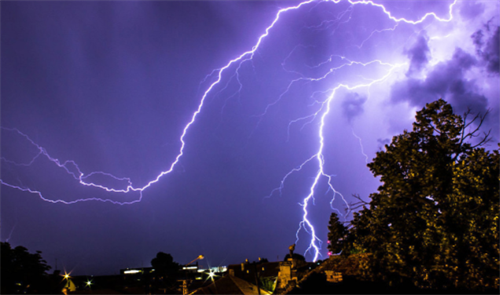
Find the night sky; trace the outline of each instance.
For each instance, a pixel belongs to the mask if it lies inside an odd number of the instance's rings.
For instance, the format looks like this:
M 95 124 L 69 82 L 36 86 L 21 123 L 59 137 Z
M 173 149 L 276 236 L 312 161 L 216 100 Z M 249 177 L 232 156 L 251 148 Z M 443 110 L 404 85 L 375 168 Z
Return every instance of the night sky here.
M 346 204 L 357 201 L 350 196 L 357 193 L 366 201 L 380 184 L 365 165 L 396 135 L 411 127 L 416 112 L 427 103 L 444 97 L 460 115 L 470 107 L 473 113 L 490 111 L 483 131 L 492 130 L 493 141 L 487 148 L 494 148 L 499 140 L 499 10 L 500 1 L 376 1 L 369 3 L 314 1 L 300 5 L 300 1 L 71 1 L 1 2 L 1 241 L 26 247 L 32 252 L 39 250 L 50 265 L 78 274 L 117 274 L 120 268 L 148 266 L 158 251 L 172 254 L 175 261 L 186 264 L 202 253 L 207 258 L 200 262 L 204 267 L 232 264 L 263 257 L 280 261 L 299 237 L 296 250 L 309 260 L 326 258 L 327 223 L 331 212 L 338 210 L 348 222 L 353 214 L 345 214 Z M 303 203 L 307 204 L 308 215 L 304 217 Z M 309 225 L 315 227 L 316 240 Z M 155 181 L 166 170 L 173 169 Z

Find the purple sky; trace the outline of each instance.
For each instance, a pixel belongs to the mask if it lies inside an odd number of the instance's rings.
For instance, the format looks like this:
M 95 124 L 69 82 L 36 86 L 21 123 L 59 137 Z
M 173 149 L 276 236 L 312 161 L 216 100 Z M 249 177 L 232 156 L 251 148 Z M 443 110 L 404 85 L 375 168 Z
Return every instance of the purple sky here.
M 324 1 L 314 1 L 283 12 L 272 26 L 280 9 L 300 5 L 300 1 L 173 1 L 1 2 L 1 156 L 1 240 L 27 247 L 30 251 L 41 250 L 49 264 L 79 274 L 117 274 L 120 268 L 147 266 L 159 250 L 173 255 L 175 261 L 187 263 L 202 253 L 206 258 L 200 264 L 214 266 L 241 262 L 246 258 L 283 259 L 299 228 L 297 251 L 304 254 L 311 242 L 319 249 L 318 258 L 325 258 L 327 226 L 332 207 L 345 214 L 346 203 L 355 202 L 350 194 L 360 194 L 365 200 L 380 185 L 365 165 L 393 136 L 411 128 L 416 110 L 441 97 L 450 102 L 459 114 L 469 107 L 475 112 L 491 111 L 484 130 L 492 129 L 492 149 L 499 140 L 499 1 L 397 1 L 375 1 L 370 4 Z M 81 181 L 117 190 L 125 190 L 128 178 L 135 191 L 120 193 L 83 185 L 51 160 L 74 161 L 83 175 Z M 181 151 L 180 137 L 203 99 L 203 106 L 183 138 L 185 144 L 173 170 L 149 185 L 163 171 L 167 171 Z M 121 203 L 139 201 L 143 189 L 141 202 L 125 205 L 86 199 L 96 198 Z M 312 190 L 315 194 L 306 201 L 309 213 L 305 219 L 302 205 Z M 311 261 L 317 254 L 313 246 L 305 255 Z M 73 163 L 66 164 L 67 171 L 79 176 Z M 314 226 L 317 239 L 311 237 L 309 223 Z M 42 148 L 43 153 L 28 140 L 13 127 Z

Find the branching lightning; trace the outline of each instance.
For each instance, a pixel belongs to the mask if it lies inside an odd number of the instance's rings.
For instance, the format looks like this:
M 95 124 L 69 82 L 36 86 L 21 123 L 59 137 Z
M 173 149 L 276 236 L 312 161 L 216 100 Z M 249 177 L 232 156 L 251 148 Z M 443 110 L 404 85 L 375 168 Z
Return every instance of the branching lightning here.
M 335 190 L 331 182 L 332 176 L 326 173 L 324 169 L 324 135 L 325 119 L 330 112 L 332 99 L 335 97 L 336 91 L 342 88 L 349 90 L 354 90 L 358 88 L 368 88 L 374 84 L 385 80 L 392 74 L 395 69 L 402 67 L 407 67 L 408 63 L 398 64 L 391 64 L 376 60 L 365 63 L 351 61 L 343 57 L 339 56 L 338 57 L 348 62 L 339 67 L 330 69 L 326 74 L 319 78 L 308 78 L 303 76 L 290 82 L 285 92 L 289 91 L 292 84 L 300 80 L 316 81 L 324 79 L 330 74 L 342 67 L 346 66 L 361 65 L 365 66 L 371 63 L 377 63 L 388 66 L 389 70 L 384 76 L 379 79 L 373 80 L 369 83 L 352 85 L 344 84 L 340 84 L 332 89 L 328 98 L 322 102 L 321 108 L 316 112 L 311 115 L 293 120 L 290 123 L 286 134 L 289 134 L 290 124 L 307 119 L 311 119 L 310 122 L 320 114 L 320 126 L 318 130 L 319 146 L 317 153 L 312 157 L 303 162 L 298 168 L 295 168 L 288 172 L 282 180 L 280 186 L 272 191 L 271 195 L 277 191 L 281 192 L 284 186 L 284 182 L 292 173 L 300 171 L 304 165 L 308 164 L 312 159 L 316 158 L 318 170 L 313 182 L 310 187 L 309 193 L 304 199 L 301 205 L 303 209 L 303 215 L 296 234 L 296 243 L 298 243 L 300 230 L 303 228 L 311 237 L 309 245 L 305 251 L 306 255 L 309 251 L 313 251 L 313 262 L 319 258 L 322 241 L 317 237 L 315 229 L 308 217 L 308 213 L 307 208 L 310 200 L 314 200 L 314 194 L 319 182 L 321 178 L 326 178 L 329 189 L 333 191 L 333 197 L 330 203 L 333 210 L 333 201 L 336 195 L 340 195 L 348 209 L 349 205 L 343 196 Z M 393 20 L 396 24 L 394 27 L 386 30 L 394 30 L 398 23 L 402 22 L 413 25 L 421 23 L 429 17 L 433 17 L 437 20 L 443 22 L 448 22 L 452 20 L 452 10 L 457 1 L 455 0 L 449 7 L 449 18 L 445 19 L 439 17 L 433 12 L 427 13 L 420 19 L 415 21 L 402 18 L 395 18 L 382 4 L 377 4 L 371 1 L 348 1 L 353 5 L 371 5 L 382 9 L 389 19 Z M 269 108 L 276 104 L 283 97 L 284 92 L 276 101 L 267 106 L 263 114 L 264 116 Z M 319 64 L 318 66 L 325 64 L 332 61 L 333 55 L 329 59 Z M 362 149 L 363 154 L 367 160 L 369 158 Z M 371 37 L 374 33 L 379 31 L 373 31 L 367 39 Z M 365 40 L 358 46 L 360 47 L 364 44 Z M 341 1 L 331 1 L 337 3 Z M 324 26 L 323 22 L 320 26 Z M 337 19 L 342 19 L 342 16 Z
M 201 96 L 200 103 L 183 129 L 179 139 L 180 147 L 175 159 L 168 168 L 141 187 L 134 186 L 130 178 L 118 177 L 102 171 L 84 173 L 75 161 L 70 160 L 62 161 L 50 155 L 46 149 L 36 143 L 27 135 L 14 128 L 1 127 L 4 131 L 14 132 L 23 137 L 39 151 L 28 163 L 18 163 L 2 157 L 2 161 L 11 164 L 21 166 L 31 166 L 39 157 L 44 157 L 73 177 L 80 185 L 101 189 L 107 192 L 125 194 L 133 192 L 139 193 L 139 198 L 132 201 L 117 201 L 112 199 L 94 198 L 87 198 L 70 201 L 59 199 L 50 199 L 43 196 L 41 191 L 27 187 L 10 183 L 0 179 L 1 184 L 25 192 L 36 194 L 44 201 L 53 203 L 72 204 L 85 201 L 99 201 L 122 205 L 140 202 L 144 191 L 157 182 L 164 176 L 171 173 L 175 168 L 184 154 L 186 144 L 186 136 L 202 110 L 206 99 L 223 80 L 223 74 L 233 67 L 237 67 L 231 76 L 236 78 L 239 85 L 238 93 L 243 85 L 240 79 L 239 72 L 243 63 L 252 60 L 264 39 L 268 37 L 270 32 L 279 21 L 281 15 L 291 10 L 297 10 L 311 3 L 329 2 L 333 5 L 337 4 L 343 0 L 309 0 L 293 6 L 280 9 L 273 20 L 251 49 L 228 61 L 223 67 L 214 70 L 206 77 L 204 81 L 216 73 L 218 77 L 210 85 Z M 269 197 L 276 193 L 281 194 L 287 180 L 291 174 L 301 171 L 305 165 L 316 165 L 317 171 L 309 188 L 309 192 L 301 203 L 303 214 L 296 233 L 296 243 L 298 243 L 301 229 L 308 233 L 311 238 L 305 254 L 310 253 L 315 261 L 321 256 L 320 252 L 322 242 L 317 235 L 309 216 L 308 208 L 321 180 L 327 182 L 328 190 L 333 192 L 331 207 L 339 212 L 333 205 L 336 196 L 340 196 L 348 209 L 349 206 L 343 195 L 334 188 L 332 182 L 332 175 L 325 172 L 325 122 L 331 112 L 332 104 L 338 90 L 342 89 L 350 91 L 362 88 L 368 89 L 372 86 L 388 79 L 396 70 L 407 68 L 409 63 L 395 64 L 381 60 L 361 61 L 351 60 L 343 56 L 331 55 L 328 59 L 312 67 L 317 68 L 328 65 L 334 59 L 343 62 L 340 66 L 330 68 L 326 73 L 317 77 L 310 77 L 294 71 L 299 77 L 290 81 L 286 89 L 271 103 L 264 109 L 260 116 L 265 116 L 269 110 L 284 98 L 294 84 L 299 82 L 312 83 L 326 79 L 340 69 L 354 66 L 367 67 L 376 65 L 384 69 L 384 74 L 377 79 L 367 79 L 362 83 L 337 83 L 329 89 L 320 91 L 328 94 L 325 100 L 314 100 L 319 106 L 317 110 L 306 116 L 295 119 L 289 122 L 287 133 L 289 135 L 291 125 L 303 121 L 308 124 L 319 120 L 319 127 L 317 131 L 318 148 L 315 153 L 285 175 L 282 179 L 279 187 L 271 191 Z M 367 40 L 377 33 L 388 31 L 393 31 L 401 24 L 414 25 L 419 24 L 430 18 L 440 22 L 450 22 L 453 17 L 453 8 L 458 0 L 449 5 L 448 16 L 444 18 L 440 17 L 433 12 L 426 13 L 421 19 L 413 20 L 394 17 L 385 6 L 372 1 L 358 0 L 344 0 L 350 4 L 349 9 L 338 15 L 335 20 L 325 21 L 313 28 L 317 30 L 332 30 L 332 26 L 336 25 L 334 30 L 338 29 L 341 24 L 348 24 L 353 7 L 357 5 L 368 5 L 380 10 L 394 23 L 393 27 L 381 30 L 374 30 L 357 48 L 361 48 Z M 99 175 L 110 178 L 125 184 L 125 188 L 110 187 L 88 180 L 93 175 Z M 294 52 L 292 51 L 282 64 L 285 71 L 286 59 Z M 368 157 L 362 149 L 362 153 L 368 161 Z M 361 140 L 353 131 L 353 135 L 359 139 L 361 145 Z
M 56 158 L 51 157 L 45 149 L 38 145 L 25 134 L 14 128 L 10 128 L 2 127 L 2 129 L 16 132 L 27 139 L 33 145 L 40 151 L 28 164 L 18 164 L 21 165 L 31 165 L 41 154 L 60 168 L 63 168 L 67 173 L 71 175 L 83 185 L 102 189 L 108 192 L 123 193 L 136 192 L 140 192 L 140 197 L 136 200 L 128 202 L 120 202 L 109 199 L 93 198 L 78 199 L 73 201 L 65 201 L 60 199 L 52 200 L 44 197 L 40 191 L 8 183 L 1 179 L 0 182 L 4 185 L 26 192 L 37 194 L 42 200 L 53 203 L 72 204 L 83 201 L 99 201 L 122 205 L 136 203 L 142 201 L 142 192 L 160 180 L 164 176 L 171 173 L 183 155 L 186 143 L 185 138 L 189 129 L 195 122 L 197 117 L 202 109 L 207 96 L 211 93 L 212 89 L 222 81 L 222 74 L 233 64 L 239 63 L 238 70 L 242 63 L 253 58 L 254 54 L 261 44 L 263 39 L 267 37 L 270 31 L 278 21 L 282 13 L 300 8 L 302 6 L 314 1 L 315 0 L 309 0 L 296 5 L 279 10 L 270 26 L 267 27 L 264 34 L 259 37 L 257 42 L 250 50 L 231 60 L 223 67 L 213 71 L 212 73 L 218 73 L 217 78 L 205 91 L 196 110 L 191 117 L 191 120 L 186 124 L 180 137 L 181 147 L 175 159 L 167 170 L 163 171 L 155 178 L 142 187 L 134 187 L 130 179 L 117 177 L 111 174 L 100 171 L 85 175 L 74 161 L 68 160 L 62 163 Z M 117 189 L 94 183 L 85 181 L 88 177 L 96 174 L 101 174 L 119 180 L 126 180 L 128 183 L 126 189 Z M 70 171 L 69 166 L 73 166 L 77 173 Z
M 364 152 L 364 150 L 361 137 L 360 137 L 354 133 L 354 130 L 352 130 L 352 132 L 353 136 L 357 138 L 359 142 L 362 155 L 365 157 L 365 163 L 368 164 L 369 160 L 369 159 L 368 155 Z

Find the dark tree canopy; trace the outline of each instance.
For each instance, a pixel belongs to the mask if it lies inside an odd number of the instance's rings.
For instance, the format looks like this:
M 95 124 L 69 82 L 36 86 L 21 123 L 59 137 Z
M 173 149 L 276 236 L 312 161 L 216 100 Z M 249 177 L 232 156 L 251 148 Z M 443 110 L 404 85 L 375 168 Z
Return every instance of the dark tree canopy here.
M 391 143 L 385 146 L 385 151 L 378 152 L 375 159 L 368 166 L 375 176 L 379 176 L 382 183 L 377 192 L 372 194 L 370 204 L 354 215 L 349 239 L 351 248 L 373 253 L 373 276 L 393 284 L 408 280 L 422 288 L 446 288 L 451 287 L 475 289 L 499 287 L 499 236 L 498 231 L 499 199 L 499 150 L 489 152 L 480 146 L 489 140 L 487 134 L 475 146 L 467 141 L 477 136 L 485 116 L 477 116 L 467 123 L 467 113 L 463 117 L 454 114 L 451 106 L 442 99 L 429 104 L 417 113 L 413 130 L 394 137 Z
M 1 242 L 1 288 L 2 294 L 8 294 L 22 292 L 35 292 L 40 291 L 44 284 L 46 284 L 46 273 L 51 267 L 47 265 L 46 261 L 42 259 L 40 250 L 30 254 L 24 246 L 18 246 L 12 249 L 8 242 Z
M 151 264 L 155 271 L 156 272 L 164 274 L 173 273 L 177 272 L 179 269 L 179 264 L 175 262 L 174 262 L 173 258 L 170 254 L 162 252 L 158 252 L 156 258 L 152 259 Z
M 177 279 L 178 274 L 180 267 L 179 263 L 174 262 L 172 255 L 167 253 L 162 252 L 158 252 L 155 258 L 152 259 L 151 264 L 154 269 L 154 277 L 155 277 L 153 286 L 152 286 L 154 293 L 168 292 L 169 293 L 175 293 L 178 288 Z
M 328 245 L 328 249 L 333 255 L 342 251 L 347 232 L 346 228 L 339 220 L 338 215 L 334 212 L 332 212 L 330 218 L 329 225 L 328 230 L 329 228 L 328 239 L 329 243 Z

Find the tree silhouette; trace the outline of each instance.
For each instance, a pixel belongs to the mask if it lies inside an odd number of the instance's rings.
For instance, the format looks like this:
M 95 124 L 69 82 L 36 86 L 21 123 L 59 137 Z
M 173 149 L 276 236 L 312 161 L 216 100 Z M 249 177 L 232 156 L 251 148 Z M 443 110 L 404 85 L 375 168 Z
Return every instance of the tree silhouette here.
M 28 293 L 39 292 L 43 289 L 47 282 L 47 278 L 46 273 L 51 267 L 47 265 L 45 260 L 42 259 L 40 250 L 30 254 L 24 246 L 18 246 L 12 249 L 8 242 L 1 242 L 1 294 L 24 293 Z
M 329 228 L 328 239 L 329 243 L 328 246 L 328 250 L 333 254 L 341 252 L 343 248 L 345 239 L 346 238 L 347 230 L 345 226 L 339 221 L 338 215 L 334 212 L 332 212 L 330 218 L 329 225 L 328 230 Z
M 372 194 L 370 204 L 354 215 L 350 237 L 353 248 L 373 253 L 373 275 L 392 284 L 409 280 L 419 287 L 428 288 L 444 288 L 463 287 L 471 289 L 499 288 L 499 240 L 498 227 L 499 197 L 499 150 L 490 152 L 480 147 L 489 140 L 488 132 L 474 146 L 467 140 L 477 137 L 485 116 L 478 115 L 467 123 L 468 112 L 462 117 L 454 114 L 451 106 L 442 99 L 429 104 L 417 113 L 412 132 L 404 131 L 402 135 L 395 136 L 390 144 L 385 146 L 385 151 L 378 152 L 375 159 L 368 166 L 375 176 L 379 176 L 382 183 L 377 192 Z
M 162 252 L 158 252 L 155 258 L 152 259 L 151 264 L 155 271 L 155 282 L 156 288 L 164 288 L 170 291 L 169 294 L 177 289 L 177 285 L 176 276 L 178 272 L 180 267 L 178 263 L 174 262 L 172 255 L 167 253 Z

